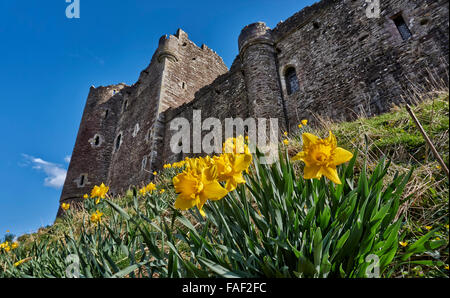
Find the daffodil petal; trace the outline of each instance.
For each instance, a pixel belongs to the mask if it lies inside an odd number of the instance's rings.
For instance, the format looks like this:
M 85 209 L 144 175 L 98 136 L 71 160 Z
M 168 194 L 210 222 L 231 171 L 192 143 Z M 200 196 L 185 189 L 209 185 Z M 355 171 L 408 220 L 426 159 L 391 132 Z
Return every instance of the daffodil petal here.
M 310 166 L 305 166 L 304 171 L 304 179 L 307 179 L 320 178 L 321 174 L 320 173 L 320 166 L 312 165 Z
M 298 153 L 291 159 L 294 160 L 292 161 L 303 160 L 304 156 L 305 158 L 305 153 L 306 152 L 302 151 Z
M 228 191 L 220 185 L 220 183 L 216 181 L 212 181 L 209 183 L 205 184 L 204 189 L 201 195 L 206 197 L 208 199 L 215 200 L 219 200 L 222 198 L 227 195 Z
M 176 209 L 185 210 L 189 209 L 197 205 L 197 204 L 199 200 L 193 199 L 187 200 L 182 197 L 178 196 L 176 202 L 175 200 L 175 205 L 174 205 Z
M 310 133 L 303 133 L 302 136 L 304 146 L 306 146 L 306 147 L 319 141 L 319 138 L 316 136 Z
M 341 184 L 341 182 L 336 169 L 335 167 L 322 167 L 321 169 L 321 173 L 326 176 L 326 177 L 332 181 L 337 184 Z
M 333 158 L 333 164 L 336 165 L 334 166 L 339 165 L 348 161 L 353 157 L 353 154 L 350 152 L 340 147 L 335 148 L 335 152 Z

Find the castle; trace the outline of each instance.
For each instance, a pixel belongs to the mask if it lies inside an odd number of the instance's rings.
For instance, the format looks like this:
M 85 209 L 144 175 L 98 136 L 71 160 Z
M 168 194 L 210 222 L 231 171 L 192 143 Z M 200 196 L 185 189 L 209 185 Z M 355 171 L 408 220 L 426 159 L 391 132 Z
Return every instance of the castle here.
M 362 0 L 323 0 L 298 12 L 272 29 L 259 22 L 244 27 L 238 39 L 239 53 L 229 70 L 217 53 L 203 45 L 199 47 L 189 40 L 187 34 L 179 29 L 175 35 L 162 36 L 148 67 L 142 71 L 137 82 L 131 86 L 121 84 L 104 87 L 91 87 L 85 107 L 60 201 L 64 203 L 78 201 L 95 186 L 103 182 L 109 186 L 112 194 L 122 193 L 131 186 L 152 180 L 152 172 L 161 168 L 163 164 L 184 158 L 183 154 L 174 154 L 170 149 L 170 138 L 173 133 L 169 128 L 170 121 L 178 116 L 192 119 L 193 110 L 201 110 L 202 118 L 215 117 L 222 120 L 228 117 L 260 117 L 280 119 L 280 130 L 294 129 L 301 119 L 310 118 L 312 114 L 327 116 L 334 120 L 350 119 L 361 112 L 371 115 L 385 112 L 394 104 L 400 103 L 400 95 L 412 85 L 422 85 L 431 73 L 448 83 L 449 2 L 445 0 L 380 0 L 380 17 L 368 17 L 369 4 Z

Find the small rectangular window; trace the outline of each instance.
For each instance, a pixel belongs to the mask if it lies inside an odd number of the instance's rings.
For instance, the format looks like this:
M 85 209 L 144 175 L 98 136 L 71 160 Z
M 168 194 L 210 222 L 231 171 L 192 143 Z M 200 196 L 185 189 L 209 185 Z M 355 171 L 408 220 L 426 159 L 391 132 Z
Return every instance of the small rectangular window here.
M 403 40 L 405 40 L 409 39 L 412 35 L 406 23 L 401 15 L 397 15 L 397 16 L 393 18 L 393 20 Z

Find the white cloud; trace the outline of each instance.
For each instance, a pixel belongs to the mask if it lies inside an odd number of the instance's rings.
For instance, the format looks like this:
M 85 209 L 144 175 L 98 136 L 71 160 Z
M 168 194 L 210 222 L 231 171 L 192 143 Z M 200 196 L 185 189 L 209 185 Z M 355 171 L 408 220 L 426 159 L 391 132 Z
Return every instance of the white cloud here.
M 31 164 L 33 169 L 44 172 L 48 176 L 44 180 L 44 185 L 50 187 L 56 188 L 58 189 L 62 187 L 65 181 L 67 170 L 61 166 L 61 165 L 46 161 L 40 158 L 38 158 L 24 154 L 23 155 L 26 160 L 26 164 L 29 165 Z M 66 160 L 67 156 L 65 159 Z

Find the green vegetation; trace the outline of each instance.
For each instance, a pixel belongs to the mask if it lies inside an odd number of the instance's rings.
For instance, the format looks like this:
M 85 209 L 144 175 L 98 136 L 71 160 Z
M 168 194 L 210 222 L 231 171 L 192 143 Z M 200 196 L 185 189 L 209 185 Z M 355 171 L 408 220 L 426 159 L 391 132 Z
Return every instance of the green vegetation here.
M 182 212 L 173 208 L 176 196 L 171 179 L 182 170 L 178 168 L 166 169 L 158 174 L 157 189 L 144 195 L 132 188 L 124 197 L 101 200 L 97 205 L 92 197 L 83 201 L 84 209 L 76 211 L 73 206 L 52 226 L 41 229 L 35 234 L 21 236 L 18 240 L 19 246 L 8 252 L 0 249 L 0 277 L 66 277 L 68 268 L 84 277 L 261 277 L 368 277 L 373 271 L 373 256 L 379 260 L 380 277 L 448 277 L 449 251 L 448 179 L 436 161 L 404 108 L 395 107 L 391 112 L 372 118 L 360 118 L 353 122 L 334 123 L 322 120 L 316 129 L 305 126 L 288 136 L 289 145 L 281 145 L 279 159 L 272 165 L 259 164 L 259 155 L 255 155 L 246 181 L 220 201 L 209 201 L 204 205 L 205 219 L 195 208 Z M 339 146 L 354 152 L 353 159 L 337 168 L 342 185 L 335 185 L 326 178 L 307 180 L 303 179 L 303 162 L 291 162 L 291 157 L 302 148 L 301 133 L 307 131 L 324 137 L 330 129 L 336 136 Z M 415 106 L 414 111 L 447 164 L 449 159 L 448 135 L 449 125 L 449 101 L 447 92 Z M 101 223 L 93 224 L 90 217 L 97 210 L 104 212 Z

